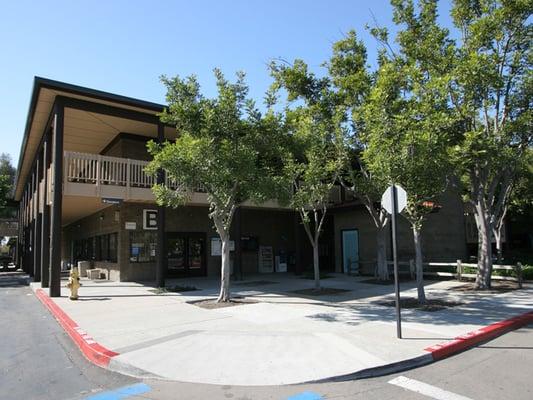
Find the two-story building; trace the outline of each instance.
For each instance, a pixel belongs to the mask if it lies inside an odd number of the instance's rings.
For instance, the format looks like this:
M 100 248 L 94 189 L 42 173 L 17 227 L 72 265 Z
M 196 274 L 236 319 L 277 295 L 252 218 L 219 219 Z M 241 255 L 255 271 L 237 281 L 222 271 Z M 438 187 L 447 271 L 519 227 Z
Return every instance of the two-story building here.
M 150 188 L 156 181 L 143 171 L 150 157 L 145 149 L 147 141 L 173 140 L 178 136 L 175 128 L 162 124 L 158 116 L 165 106 L 149 102 L 37 77 L 34 84 L 19 161 L 14 197 L 19 203 L 19 239 L 17 263 L 54 296 L 59 296 L 61 268 L 85 259 L 106 271 L 108 279 L 154 281 L 161 285 L 165 276 L 214 276 L 220 273 L 220 242 L 208 216 L 208 206 L 205 193 L 199 188 L 193 193 L 187 205 L 174 209 L 157 206 Z M 232 229 L 234 248 L 232 255 L 234 273 L 238 276 L 263 272 L 284 271 L 300 273 L 312 265 L 311 251 L 297 214 L 270 201 L 260 206 L 245 203 L 237 211 Z M 331 193 L 331 205 L 320 248 L 322 270 L 348 272 L 375 259 L 375 230 L 364 208 L 344 193 L 339 187 Z M 425 255 L 433 260 L 453 260 L 466 254 L 463 209 L 458 196 L 451 191 L 444 196 L 442 211 L 430 216 L 426 229 Z M 401 224 L 400 256 L 405 258 L 412 254 L 412 236 L 406 223 Z

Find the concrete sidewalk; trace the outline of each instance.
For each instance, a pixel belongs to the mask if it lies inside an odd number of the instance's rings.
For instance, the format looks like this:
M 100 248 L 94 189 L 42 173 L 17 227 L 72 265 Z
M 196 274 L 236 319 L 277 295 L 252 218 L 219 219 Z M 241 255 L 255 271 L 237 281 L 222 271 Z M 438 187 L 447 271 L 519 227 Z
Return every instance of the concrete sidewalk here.
M 62 287 L 62 297 L 53 299 L 77 324 L 103 346 L 119 354 L 110 362 L 110 368 L 139 375 L 146 374 L 179 381 L 231 385 L 277 385 L 314 381 L 407 360 L 426 354 L 425 348 L 487 325 L 533 309 L 533 286 L 527 285 L 521 290 L 498 294 L 460 292 L 452 289 L 465 283 L 452 281 L 428 282 L 426 286 L 428 298 L 447 299 L 462 302 L 461 306 L 434 312 L 402 310 L 404 339 L 396 339 L 394 308 L 375 304 L 380 300 L 393 298 L 393 287 L 366 283 L 367 278 L 357 278 L 338 275 L 322 281 L 324 287 L 350 290 L 339 295 L 310 298 L 296 295 L 291 291 L 313 287 L 313 281 L 289 275 L 276 274 L 255 276 L 243 282 L 233 282 L 233 296 L 242 296 L 257 303 L 208 310 L 189 303 L 217 296 L 219 281 L 202 278 L 171 281 L 167 284 L 192 285 L 202 290 L 180 293 L 155 294 L 153 287 L 134 283 L 83 281 L 79 301 L 69 301 L 67 288 Z M 417 297 L 414 283 L 402 284 L 402 297 Z M 35 290 L 39 284 L 31 284 Z

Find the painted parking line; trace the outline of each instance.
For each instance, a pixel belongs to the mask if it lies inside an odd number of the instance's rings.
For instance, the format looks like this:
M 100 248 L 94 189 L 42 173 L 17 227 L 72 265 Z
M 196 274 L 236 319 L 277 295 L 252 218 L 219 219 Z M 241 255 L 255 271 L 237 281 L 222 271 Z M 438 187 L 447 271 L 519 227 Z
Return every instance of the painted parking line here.
M 297 394 L 286 399 L 287 400 L 323 400 L 322 396 L 316 393 L 312 392 L 304 392 Z
M 389 383 L 403 388 L 412 391 L 429 397 L 438 400 L 472 400 L 470 398 L 447 391 L 420 381 L 419 381 L 402 376 L 399 376 L 387 382 Z
M 139 383 L 131 385 L 122 387 L 114 390 L 101 393 L 85 398 L 85 400 L 118 400 L 125 399 L 131 396 L 142 394 L 150 391 L 151 387 L 143 383 Z

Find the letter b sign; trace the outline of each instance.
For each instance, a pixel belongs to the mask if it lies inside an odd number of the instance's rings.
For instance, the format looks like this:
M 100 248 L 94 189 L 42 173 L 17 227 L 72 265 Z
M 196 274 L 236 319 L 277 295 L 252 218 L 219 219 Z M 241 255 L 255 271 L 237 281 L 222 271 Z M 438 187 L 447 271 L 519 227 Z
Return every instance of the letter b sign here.
M 143 209 L 143 229 L 148 230 L 156 230 L 157 228 L 157 210 L 149 210 L 145 209 L 144 211 Z

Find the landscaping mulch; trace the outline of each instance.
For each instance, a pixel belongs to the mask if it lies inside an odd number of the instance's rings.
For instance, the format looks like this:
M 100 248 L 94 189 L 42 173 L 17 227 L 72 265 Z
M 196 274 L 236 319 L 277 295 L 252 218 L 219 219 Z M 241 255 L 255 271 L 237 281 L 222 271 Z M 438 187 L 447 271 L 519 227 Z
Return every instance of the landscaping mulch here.
M 292 291 L 290 293 L 307 296 L 318 296 L 335 295 L 342 294 L 348 292 L 352 291 L 351 290 L 345 289 L 331 288 L 323 287 L 324 288 L 317 289 L 311 288 Z
M 508 281 L 502 281 L 492 280 L 491 285 L 491 290 L 484 290 L 476 289 L 475 282 L 468 282 L 463 285 L 450 288 L 448 290 L 463 292 L 469 292 L 492 293 L 496 294 L 499 293 L 511 292 L 509 291 L 519 290 L 518 282 Z
M 312 273 L 306 273 L 300 277 L 301 279 L 314 280 L 315 278 L 314 274 Z M 321 272 L 320 276 L 320 280 L 325 279 L 329 279 L 334 277 L 334 276 L 326 274 L 322 274 Z
M 172 286 L 161 288 L 150 289 L 149 291 L 156 294 L 175 293 L 179 293 L 192 291 L 201 290 L 193 286 L 186 286 L 174 285 L 176 286 Z
M 217 302 L 216 299 L 212 299 L 195 301 L 187 302 L 190 304 L 206 309 L 215 309 L 224 308 L 243 305 L 256 304 L 258 301 L 254 301 L 240 298 L 233 298 L 226 302 Z
M 449 308 L 457 306 L 464 304 L 460 302 L 438 299 L 427 299 L 426 304 L 420 305 L 417 298 L 400 298 L 400 307 L 404 309 L 414 309 L 431 312 L 438 311 Z M 374 303 L 379 305 L 391 307 L 395 307 L 395 301 L 393 300 L 391 301 L 381 301 Z

